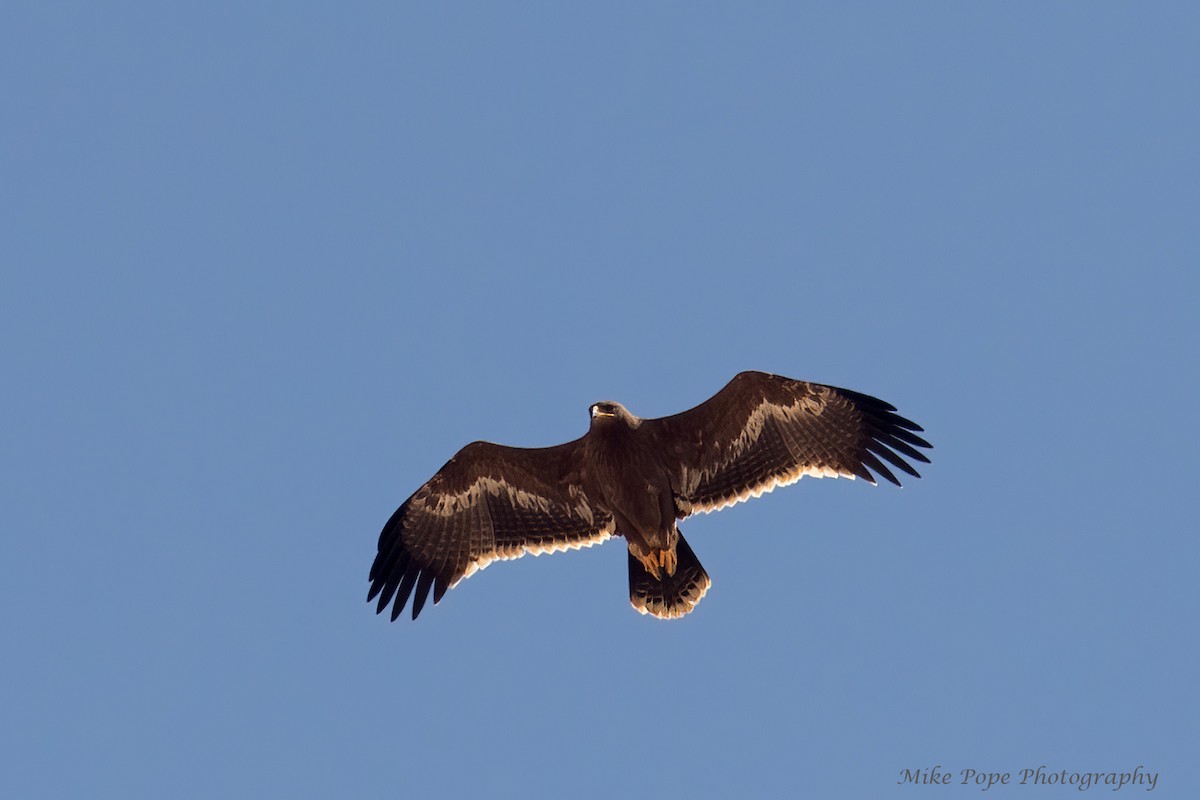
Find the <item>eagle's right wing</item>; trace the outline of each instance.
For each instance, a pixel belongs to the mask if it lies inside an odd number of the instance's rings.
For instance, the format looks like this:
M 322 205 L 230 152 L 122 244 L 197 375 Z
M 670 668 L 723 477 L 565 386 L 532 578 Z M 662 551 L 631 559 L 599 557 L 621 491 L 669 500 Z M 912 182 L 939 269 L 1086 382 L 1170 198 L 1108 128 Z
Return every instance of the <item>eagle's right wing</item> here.
M 652 430 L 659 447 L 676 467 L 673 486 L 680 515 L 716 510 L 806 477 L 858 477 L 875 484 L 871 470 L 899 486 L 899 481 L 880 458 L 916 478 L 920 475 L 903 457 L 926 463 L 930 460 L 917 449 L 932 446 L 917 434 L 923 428 L 893 412 L 897 409 L 885 402 L 853 391 L 756 372 L 743 372 L 709 400 L 681 414 L 641 422 Z
M 435 605 L 447 589 L 496 560 L 514 559 L 523 555 L 576 549 L 601 542 L 613 535 L 615 525 L 611 517 L 591 505 L 580 484 L 581 439 L 554 447 L 527 450 L 478 441 L 466 446 L 394 513 L 380 533 L 378 552 L 369 575 L 371 583 L 368 602 L 379 596 L 377 614 L 393 602 L 391 619 L 398 617 L 412 594 L 412 619 L 419 614 L 432 587 Z

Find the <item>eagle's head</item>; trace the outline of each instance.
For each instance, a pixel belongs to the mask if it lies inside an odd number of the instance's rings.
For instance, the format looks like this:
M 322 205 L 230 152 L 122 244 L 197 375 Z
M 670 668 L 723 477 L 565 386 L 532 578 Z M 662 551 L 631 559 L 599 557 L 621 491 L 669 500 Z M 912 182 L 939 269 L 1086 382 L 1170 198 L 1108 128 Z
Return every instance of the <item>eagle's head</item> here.
M 620 403 L 613 401 L 602 401 L 593 404 L 590 408 L 590 415 L 593 426 L 610 422 L 621 422 L 632 429 L 640 424 L 641 420 L 630 412 Z

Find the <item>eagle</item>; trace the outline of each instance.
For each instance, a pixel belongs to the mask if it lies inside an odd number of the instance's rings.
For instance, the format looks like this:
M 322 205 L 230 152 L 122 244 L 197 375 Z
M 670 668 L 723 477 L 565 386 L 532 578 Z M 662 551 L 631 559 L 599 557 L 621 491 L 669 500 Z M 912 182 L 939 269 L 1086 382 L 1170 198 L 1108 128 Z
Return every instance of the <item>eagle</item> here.
M 436 605 L 450 588 L 495 561 L 589 547 L 619 535 L 627 543 L 630 601 L 637 611 L 667 620 L 688 614 L 707 593 L 712 581 L 680 531 L 677 522 L 695 513 L 716 511 L 806 477 L 860 478 L 874 485 L 878 475 L 899 486 L 890 466 L 919 479 L 919 473 L 907 460 L 930 463 L 921 450 L 933 447 L 918 435 L 924 428 L 897 414 L 895 407 L 877 398 L 846 389 L 752 371 L 739 373 L 717 394 L 696 407 L 672 416 L 642 420 L 614 400 L 591 404 L 589 432 L 574 441 L 546 448 L 520 448 L 479 441 L 466 445 L 395 511 L 382 529 L 369 579 L 368 603 L 377 600 L 376 614 L 390 606 L 393 622 L 412 597 L 412 619 L 418 618 L 431 591 Z

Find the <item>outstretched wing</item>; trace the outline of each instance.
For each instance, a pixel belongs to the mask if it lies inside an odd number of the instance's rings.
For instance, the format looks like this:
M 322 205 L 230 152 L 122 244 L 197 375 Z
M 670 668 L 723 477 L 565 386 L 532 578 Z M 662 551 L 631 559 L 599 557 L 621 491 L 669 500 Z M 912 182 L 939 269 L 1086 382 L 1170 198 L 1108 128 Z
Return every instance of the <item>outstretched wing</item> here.
M 377 554 L 369 576 L 371 583 L 368 602 L 379 596 L 377 614 L 394 601 L 390 618 L 396 620 L 412 594 L 412 617 L 416 620 L 432 587 L 434 604 L 438 603 L 447 589 L 495 560 L 574 549 L 600 543 L 612 535 L 616 526 L 609 515 L 591 506 L 580 484 L 581 440 L 554 447 L 537 449 L 512 448 L 478 441 L 463 448 L 392 515 L 380 534 Z
M 896 409 L 886 402 L 853 391 L 757 372 L 742 372 L 710 400 L 682 414 L 642 422 L 653 431 L 662 450 L 678 461 L 673 488 L 680 517 L 699 511 L 714 511 L 794 482 L 807 475 L 817 477 L 860 477 L 875 485 L 873 471 L 899 486 L 899 481 L 884 462 L 917 478 L 919 474 L 904 458 L 927 463 L 929 459 L 917 449 L 932 446 L 915 433 L 924 429 L 895 413 Z

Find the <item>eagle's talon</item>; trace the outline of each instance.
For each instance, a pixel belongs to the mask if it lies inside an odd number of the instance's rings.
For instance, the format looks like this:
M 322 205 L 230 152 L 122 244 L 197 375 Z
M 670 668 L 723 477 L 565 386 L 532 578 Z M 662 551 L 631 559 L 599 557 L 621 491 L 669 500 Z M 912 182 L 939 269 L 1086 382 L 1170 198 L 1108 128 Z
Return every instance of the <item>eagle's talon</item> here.
M 660 581 L 662 577 L 659 565 L 652 555 L 644 561 L 647 568 L 647 571 L 656 579 Z

